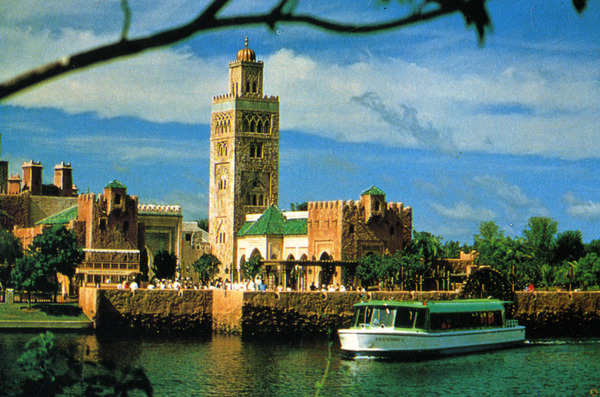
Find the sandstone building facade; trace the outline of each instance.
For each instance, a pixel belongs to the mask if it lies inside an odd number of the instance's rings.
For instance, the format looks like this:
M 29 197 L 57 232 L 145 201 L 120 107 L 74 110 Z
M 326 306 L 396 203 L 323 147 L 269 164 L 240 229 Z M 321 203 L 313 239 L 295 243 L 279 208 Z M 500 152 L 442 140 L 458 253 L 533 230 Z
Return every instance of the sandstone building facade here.
M 280 285 L 286 288 L 305 290 L 309 285 L 321 286 L 326 283 L 342 284 L 355 265 L 358 258 L 370 253 L 380 255 L 387 253 L 392 254 L 403 249 L 411 240 L 412 218 L 412 209 L 400 203 L 387 203 L 385 197 L 385 193 L 374 186 L 362 193 L 359 201 L 332 201 L 308 203 L 308 211 L 283 212 L 277 206 L 271 206 L 262 214 L 248 214 L 246 223 L 238 233 L 238 270 L 245 261 L 255 256 L 259 256 L 264 260 L 266 281 L 271 288 Z

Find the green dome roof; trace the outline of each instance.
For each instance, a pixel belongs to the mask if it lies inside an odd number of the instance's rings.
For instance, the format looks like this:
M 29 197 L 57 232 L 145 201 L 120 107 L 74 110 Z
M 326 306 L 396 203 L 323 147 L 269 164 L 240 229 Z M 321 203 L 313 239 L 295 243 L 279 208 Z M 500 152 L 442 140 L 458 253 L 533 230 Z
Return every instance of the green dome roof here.
M 116 188 L 123 189 L 127 189 L 127 187 L 116 179 L 115 179 L 106 185 L 104 189 Z

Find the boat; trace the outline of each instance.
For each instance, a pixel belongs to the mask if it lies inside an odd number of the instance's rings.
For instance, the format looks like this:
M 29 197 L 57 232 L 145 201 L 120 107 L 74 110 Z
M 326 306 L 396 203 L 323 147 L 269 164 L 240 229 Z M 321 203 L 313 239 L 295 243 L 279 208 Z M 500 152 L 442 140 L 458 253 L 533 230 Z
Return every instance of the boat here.
M 338 330 L 342 352 L 346 355 L 356 357 L 386 357 L 403 356 L 409 358 L 415 358 L 465 353 L 511 347 L 525 342 L 525 327 L 518 325 L 517 320 L 507 319 L 505 306 L 511 302 L 494 299 L 464 299 L 448 301 L 410 301 L 372 300 L 355 304 L 351 328 Z

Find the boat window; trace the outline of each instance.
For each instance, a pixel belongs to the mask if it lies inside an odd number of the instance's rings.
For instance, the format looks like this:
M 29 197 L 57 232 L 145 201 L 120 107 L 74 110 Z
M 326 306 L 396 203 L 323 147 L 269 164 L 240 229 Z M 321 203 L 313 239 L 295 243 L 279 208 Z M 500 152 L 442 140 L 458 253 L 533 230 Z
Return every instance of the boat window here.
M 472 312 L 450 313 L 431 313 L 430 326 L 432 330 L 440 330 L 463 329 L 476 328 L 492 326 L 502 326 L 502 311 L 492 311 L 488 312 Z
M 395 308 L 383 307 L 373 308 L 372 325 L 374 327 L 394 327 Z
M 422 329 L 426 329 L 427 310 L 421 309 L 417 311 L 417 319 L 416 317 L 414 328 Z
M 371 307 L 360 307 L 355 309 L 353 321 L 353 326 L 360 327 L 365 324 L 370 324 L 372 320 L 373 308 Z
M 365 323 L 365 307 L 355 308 L 354 316 L 352 324 L 355 327 L 360 325 L 361 324 Z
M 488 312 L 481 312 L 479 317 L 480 319 L 480 325 L 483 326 L 502 326 L 502 312 L 500 311 L 490 311 Z
M 416 309 L 399 307 L 397 310 L 395 325 L 395 327 L 400 328 L 413 328 L 414 323 L 416 316 Z

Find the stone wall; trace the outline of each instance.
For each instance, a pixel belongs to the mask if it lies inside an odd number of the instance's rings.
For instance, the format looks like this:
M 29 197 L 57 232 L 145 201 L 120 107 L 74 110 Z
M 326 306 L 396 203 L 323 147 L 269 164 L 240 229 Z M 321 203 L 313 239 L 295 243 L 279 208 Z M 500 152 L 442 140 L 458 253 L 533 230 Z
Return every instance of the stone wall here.
M 0 209 L 11 216 L 6 216 L 0 217 L 0 226 L 6 230 L 12 230 L 14 226 L 26 227 L 30 224 L 29 214 L 29 210 L 31 194 L 29 192 L 19 195 L 0 195 Z
M 212 332 L 212 308 L 213 296 L 212 291 L 184 290 L 179 292 L 175 290 L 129 290 L 80 288 L 80 305 L 85 313 L 95 322 L 95 328 L 101 332 L 114 332 L 129 329 L 138 332 L 165 332 L 206 333 Z
M 212 313 L 212 330 L 219 333 L 231 333 L 238 334 L 242 333 L 242 324 L 241 319 L 245 293 L 242 291 L 235 291 L 213 290 L 212 293 L 213 298 Z
M 520 324 L 527 326 L 527 337 L 600 337 L 600 292 L 541 292 L 520 292 L 516 294 L 514 318 L 518 319 Z
M 458 298 L 456 292 L 375 292 L 369 293 L 347 292 L 268 292 L 201 290 L 168 291 L 162 290 L 144 290 L 130 291 L 87 288 L 81 288 L 80 293 L 80 303 L 85 314 L 96 322 L 96 327 L 101 330 L 126 328 L 156 332 L 168 331 L 241 333 L 247 338 L 280 338 L 325 337 L 350 324 L 353 311 L 351 306 L 361 300 L 378 299 L 393 299 L 397 301 L 449 300 Z M 515 299 L 514 318 L 527 327 L 527 338 L 552 337 L 600 337 L 600 292 L 518 292 Z
M 421 293 L 399 292 L 374 292 L 370 293 L 348 292 L 245 292 L 242 313 L 242 332 L 245 337 L 294 337 L 313 336 L 328 337 L 338 329 L 348 327 L 351 322 L 353 314 L 352 305 L 362 300 L 377 299 L 393 299 L 397 301 L 418 300 L 440 300 L 455 299 L 456 293 L 452 292 L 429 292 Z

